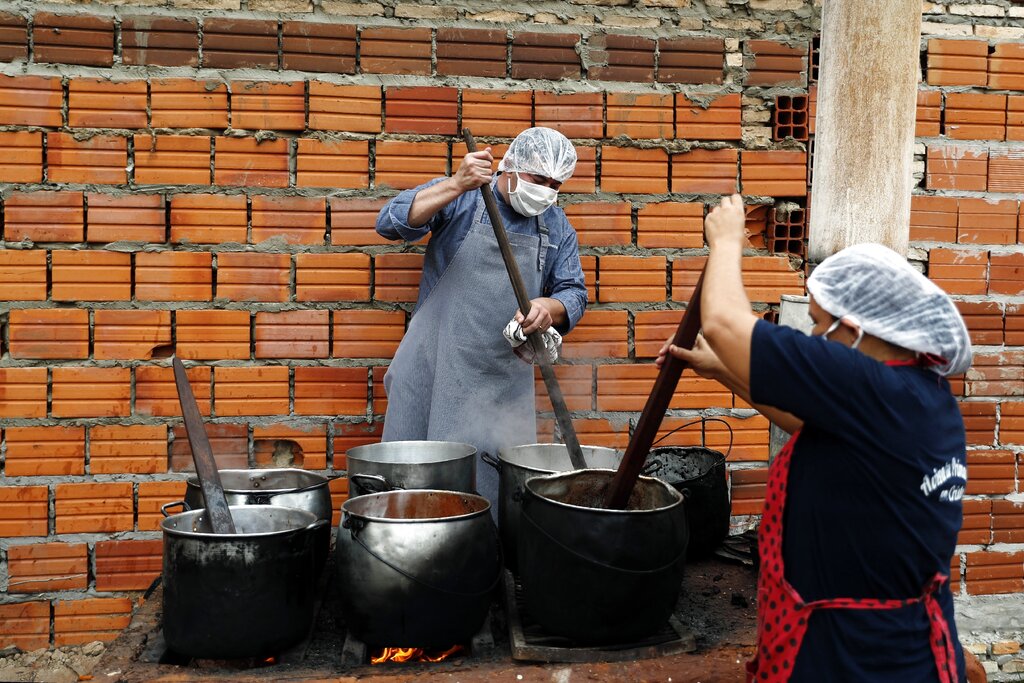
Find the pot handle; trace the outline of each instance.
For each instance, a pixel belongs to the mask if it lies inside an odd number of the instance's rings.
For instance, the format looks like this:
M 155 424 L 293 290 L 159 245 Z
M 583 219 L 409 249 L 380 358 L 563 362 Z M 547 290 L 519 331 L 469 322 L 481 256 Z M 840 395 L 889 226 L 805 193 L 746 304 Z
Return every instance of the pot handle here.
M 734 434 L 732 426 L 725 420 L 719 417 L 701 417 L 699 419 L 686 423 L 675 428 L 660 437 L 651 444 L 652 448 L 661 441 L 677 431 L 684 428 L 700 423 L 702 432 L 702 446 L 706 448 L 706 439 L 704 436 L 704 427 L 707 422 L 717 422 L 723 424 L 729 432 L 729 444 L 725 456 L 727 459 L 731 452 L 734 441 Z
M 332 521 L 323 519 L 318 519 L 312 523 L 304 529 L 308 531 L 313 531 L 321 528 L 326 525 L 330 525 Z
M 352 473 L 348 475 L 350 481 L 356 482 L 365 487 L 372 493 L 378 493 L 393 490 L 403 490 L 402 486 L 391 484 L 385 477 L 378 475 L 363 474 L 357 473 Z M 379 490 L 375 490 L 373 486 L 369 486 L 364 483 L 364 480 L 383 487 Z
M 501 466 L 500 461 L 488 452 L 481 452 L 480 456 L 483 461 L 494 468 L 500 472 Z
M 175 507 L 181 506 L 183 512 L 187 512 L 191 510 L 190 506 L 183 500 L 170 502 L 161 506 L 160 510 L 164 517 L 169 517 L 170 515 L 169 510 Z

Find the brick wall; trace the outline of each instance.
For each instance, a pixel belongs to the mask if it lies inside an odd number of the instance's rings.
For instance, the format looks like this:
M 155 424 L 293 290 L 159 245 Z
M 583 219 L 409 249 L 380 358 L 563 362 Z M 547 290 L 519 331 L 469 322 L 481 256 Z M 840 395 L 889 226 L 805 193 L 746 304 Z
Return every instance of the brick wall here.
M 458 132 L 464 125 L 500 156 L 515 133 L 533 124 L 559 128 L 577 144 L 580 162 L 560 199 L 578 231 L 591 304 L 557 368 L 583 443 L 624 448 L 656 374 L 651 358 L 677 324 L 706 255 L 700 227 L 707 204 L 734 190 L 748 195 L 751 248 L 743 269 L 756 310 L 771 320 L 783 294 L 802 294 L 815 108 L 818 9 L 799 0 L 750 0 L 750 11 L 713 0 L 691 8 L 689 0 L 549 2 L 520 12 L 489 1 L 463 6 L 409 2 L 170 0 L 136 7 L 107 4 L 0 2 L 0 190 L 2 197 L 0 411 L 0 646 L 41 647 L 115 637 L 137 596 L 160 571 L 159 505 L 181 498 L 190 462 L 167 356 L 184 358 L 222 468 L 287 463 L 329 474 L 345 471 L 345 449 L 379 439 L 386 402 L 381 380 L 415 302 L 423 246 L 386 243 L 372 231 L 376 211 L 395 192 L 452 171 L 466 151 Z M 1017 8 L 995 0 L 990 5 L 926 4 L 918 117 L 920 183 L 913 200 L 912 258 L 959 301 L 977 346 L 976 366 L 954 382 L 968 426 L 970 478 L 961 543 L 951 565 L 960 597 L 1024 593 L 1024 511 L 1020 473 L 1024 450 L 1024 52 Z M 701 415 L 723 415 L 735 433 L 729 464 L 736 521 L 761 509 L 768 452 L 768 423 L 721 386 L 685 373 L 662 431 Z M 554 437 L 550 406 L 538 391 L 542 438 Z M 708 445 L 726 450 L 726 428 L 709 423 Z M 694 445 L 700 434 L 684 429 L 662 443 Z M 336 507 L 347 493 L 344 478 L 332 485 Z

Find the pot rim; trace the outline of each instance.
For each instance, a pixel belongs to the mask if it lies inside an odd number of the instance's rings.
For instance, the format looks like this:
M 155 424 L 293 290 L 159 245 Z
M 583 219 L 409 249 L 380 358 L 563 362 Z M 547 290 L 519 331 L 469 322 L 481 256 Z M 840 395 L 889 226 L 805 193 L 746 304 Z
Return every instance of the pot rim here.
M 614 475 L 616 470 L 601 468 L 588 468 L 584 470 L 574 470 L 532 477 L 526 480 L 524 486 L 524 492 L 537 498 L 548 504 L 563 508 L 567 510 L 580 510 L 597 512 L 614 515 L 643 515 L 663 513 L 683 504 L 685 499 L 683 495 L 675 488 L 662 480 L 652 477 L 640 475 L 637 480 L 643 480 L 664 488 L 674 500 L 671 504 L 654 508 L 634 510 L 601 508 L 597 508 L 570 504 L 555 500 L 534 491 L 530 484 L 536 480 L 551 480 L 561 478 L 570 478 L 578 472 L 605 472 Z
M 450 462 L 472 457 L 477 453 L 477 448 L 469 443 L 450 441 L 410 440 L 391 441 L 366 444 L 348 449 L 346 455 L 348 461 L 386 465 L 414 465 L 433 464 Z M 458 447 L 462 452 L 453 456 L 407 462 L 376 459 L 371 454 L 376 450 L 380 450 L 384 447 L 401 446 L 412 448 L 423 447 L 426 443 L 435 448 L 439 445 L 452 446 Z
M 236 469 L 219 469 L 217 474 L 236 474 L 257 472 L 267 474 L 290 473 L 299 473 L 303 476 L 307 476 L 313 480 L 318 479 L 322 481 L 296 486 L 277 488 L 242 488 L 222 487 L 224 493 L 245 495 L 252 494 L 283 494 L 299 490 L 303 492 L 312 491 L 329 484 L 330 478 L 315 472 L 298 468 L 240 468 Z M 190 474 L 186 480 L 188 486 L 202 489 L 197 474 Z
M 566 445 L 562 443 L 552 442 L 542 443 L 525 444 L 499 449 L 498 458 L 501 463 L 530 472 L 535 472 L 542 475 L 547 474 L 560 473 L 570 470 L 555 470 L 538 468 L 511 461 L 503 456 L 505 453 L 533 447 L 549 447 L 553 446 L 565 449 L 567 449 Z M 595 451 L 607 451 L 621 455 L 623 452 L 617 449 L 600 446 L 581 445 L 581 448 L 591 449 Z M 585 469 L 599 469 L 601 468 L 587 468 Z
M 415 523 L 431 523 L 457 521 L 465 520 L 488 514 L 492 505 L 485 497 L 475 494 L 439 489 L 396 489 L 388 491 L 370 494 L 365 494 L 347 499 L 341 506 L 342 514 L 370 522 L 391 524 L 396 523 L 406 524 Z M 363 504 L 374 498 L 428 493 L 475 498 L 484 502 L 485 506 L 478 510 L 463 514 L 440 517 L 420 518 L 397 518 L 381 517 L 352 511 L 347 506 L 354 501 L 363 501 L 355 504 Z
M 232 505 L 228 507 L 234 518 L 236 510 L 241 511 L 243 515 L 254 514 L 266 514 L 266 510 L 272 507 L 278 510 L 288 510 L 292 513 L 296 512 L 309 518 L 308 522 L 296 527 L 262 532 L 224 534 L 194 531 L 188 529 L 170 528 L 171 523 L 182 518 L 190 516 L 197 517 L 205 513 L 205 508 L 200 508 L 168 516 L 161 520 L 161 529 L 165 535 L 175 536 L 191 539 L 205 539 L 237 541 L 246 539 L 269 538 L 279 536 L 283 536 L 313 529 L 319 520 L 316 514 L 300 508 L 280 506 L 266 506 Z

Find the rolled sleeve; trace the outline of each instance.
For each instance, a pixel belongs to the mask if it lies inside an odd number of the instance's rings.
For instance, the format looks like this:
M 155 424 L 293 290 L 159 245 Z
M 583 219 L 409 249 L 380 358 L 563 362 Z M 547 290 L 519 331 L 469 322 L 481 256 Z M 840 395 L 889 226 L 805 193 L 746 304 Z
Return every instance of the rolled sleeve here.
M 383 206 L 378 215 L 375 226 L 376 232 L 386 239 L 413 242 L 420 240 L 431 230 L 436 219 L 440 216 L 441 211 L 430 221 L 419 227 L 413 227 L 409 225 L 409 215 L 412 204 L 417 194 L 423 189 L 444 179 L 439 178 L 414 188 L 403 191 L 390 200 Z

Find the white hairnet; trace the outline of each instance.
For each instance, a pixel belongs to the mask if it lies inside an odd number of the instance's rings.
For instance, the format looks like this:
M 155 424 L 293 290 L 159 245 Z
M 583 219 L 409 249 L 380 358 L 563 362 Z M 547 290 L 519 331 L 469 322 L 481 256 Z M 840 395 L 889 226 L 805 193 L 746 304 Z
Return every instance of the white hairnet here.
M 951 298 L 934 283 L 911 266 L 902 256 L 881 244 L 865 243 L 849 247 L 827 258 L 813 270 L 807 281 L 807 290 L 825 311 L 838 318 L 850 316 L 866 333 L 903 348 L 942 358 L 932 369 L 943 375 L 959 374 L 971 366 L 972 350 L 967 328 Z
M 577 160 L 577 155 L 572 144 L 565 135 L 553 129 L 544 127 L 533 127 L 523 131 L 514 138 L 498 167 L 498 171 L 517 171 L 544 176 L 562 182 L 568 179 L 574 171 Z

